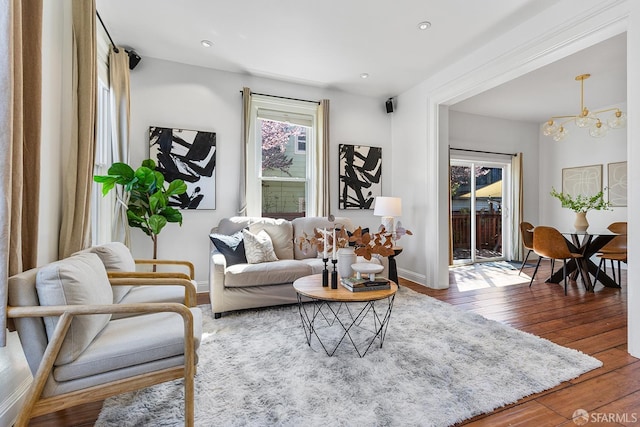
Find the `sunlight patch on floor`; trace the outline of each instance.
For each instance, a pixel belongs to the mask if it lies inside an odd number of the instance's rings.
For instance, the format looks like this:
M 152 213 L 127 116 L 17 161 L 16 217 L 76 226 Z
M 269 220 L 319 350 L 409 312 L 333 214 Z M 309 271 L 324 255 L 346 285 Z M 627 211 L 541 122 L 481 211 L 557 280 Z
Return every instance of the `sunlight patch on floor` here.
M 456 285 L 459 291 L 462 292 L 493 287 L 502 287 L 519 284 L 527 283 L 531 280 L 530 276 L 523 273 L 519 274 L 519 270 L 507 262 L 502 261 L 497 262 L 481 263 L 472 265 L 456 266 L 450 267 L 450 285 Z

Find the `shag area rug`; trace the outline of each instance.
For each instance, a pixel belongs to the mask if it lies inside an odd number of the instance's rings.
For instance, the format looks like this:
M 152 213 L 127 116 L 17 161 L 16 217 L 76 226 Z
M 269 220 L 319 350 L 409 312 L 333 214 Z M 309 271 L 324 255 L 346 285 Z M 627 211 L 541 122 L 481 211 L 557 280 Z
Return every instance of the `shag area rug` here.
M 531 394 L 543 391 L 603 365 L 597 359 L 439 301 L 403 287 L 398 292 L 383 347 L 373 346 L 364 358 L 359 358 L 349 343 L 343 343 L 333 357 L 328 357 L 320 346 L 307 345 L 297 306 L 291 306 L 235 313 L 213 320 L 209 306 L 204 306 L 204 334 L 199 353 L 195 406 L 196 426 L 446 426 L 492 410 Z M 95 426 L 175 426 L 183 424 L 183 388 L 180 380 L 107 399 Z
M 456 286 L 460 292 L 491 287 L 501 287 L 525 283 L 527 283 L 532 279 L 527 275 L 519 271 L 520 265 L 516 268 L 511 263 L 504 261 L 498 261 L 494 262 L 485 262 L 468 265 L 450 267 L 450 282 Z

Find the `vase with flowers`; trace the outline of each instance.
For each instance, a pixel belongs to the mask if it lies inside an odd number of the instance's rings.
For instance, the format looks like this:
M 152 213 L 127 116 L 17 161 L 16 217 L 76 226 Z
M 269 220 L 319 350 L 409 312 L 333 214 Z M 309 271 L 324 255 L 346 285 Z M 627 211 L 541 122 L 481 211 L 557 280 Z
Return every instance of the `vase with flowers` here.
M 610 210 L 610 203 L 604 200 L 603 193 L 603 190 L 592 196 L 587 196 L 580 194 L 575 196 L 562 192 L 558 192 L 552 187 L 551 195 L 559 199 L 563 208 L 568 208 L 576 213 L 576 219 L 574 225 L 576 231 L 585 232 L 589 225 L 586 216 L 587 212 L 591 210 Z

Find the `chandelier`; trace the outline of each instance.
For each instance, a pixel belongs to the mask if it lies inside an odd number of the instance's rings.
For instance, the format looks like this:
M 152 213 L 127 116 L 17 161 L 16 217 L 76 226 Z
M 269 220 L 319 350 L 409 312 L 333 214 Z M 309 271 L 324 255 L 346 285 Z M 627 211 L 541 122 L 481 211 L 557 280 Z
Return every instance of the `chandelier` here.
M 556 141 L 562 141 L 568 133 L 568 131 L 565 125 L 573 121 L 578 128 L 589 128 L 589 134 L 593 137 L 599 138 L 605 136 L 609 128 L 617 129 L 625 126 L 627 117 L 625 113 L 618 108 L 612 108 L 591 112 L 584 105 L 584 81 L 590 77 L 590 74 L 583 74 L 575 77 L 575 81 L 580 81 L 581 89 L 580 114 L 576 115 L 560 116 L 555 116 L 550 118 L 543 127 L 543 135 L 552 137 Z M 607 120 L 601 119 L 598 115 L 602 113 L 610 112 L 614 112 Z

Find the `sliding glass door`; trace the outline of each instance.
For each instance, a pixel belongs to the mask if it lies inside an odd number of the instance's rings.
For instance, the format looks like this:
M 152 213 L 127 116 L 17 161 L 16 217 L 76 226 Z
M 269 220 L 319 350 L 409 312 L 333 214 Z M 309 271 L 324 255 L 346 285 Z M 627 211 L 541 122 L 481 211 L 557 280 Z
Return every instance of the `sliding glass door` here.
M 508 210 L 503 204 L 508 198 L 503 197 L 509 165 L 484 161 L 452 160 L 450 165 L 451 185 L 451 225 L 453 260 L 454 264 L 471 263 L 505 259 L 503 251 L 505 239 L 505 214 Z

